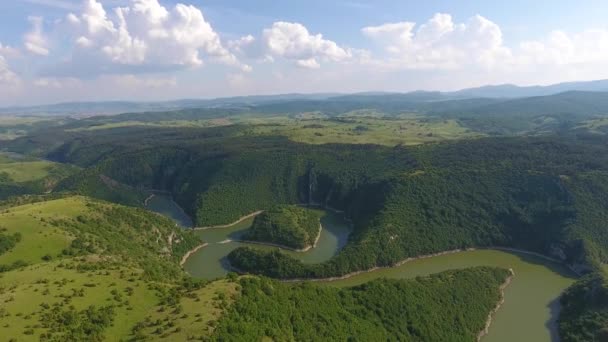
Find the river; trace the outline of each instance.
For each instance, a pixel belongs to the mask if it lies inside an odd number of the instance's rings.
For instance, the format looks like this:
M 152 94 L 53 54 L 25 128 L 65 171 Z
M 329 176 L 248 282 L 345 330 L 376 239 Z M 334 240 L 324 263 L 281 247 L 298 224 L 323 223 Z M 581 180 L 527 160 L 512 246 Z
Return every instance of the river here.
M 246 246 L 267 250 L 271 250 L 277 248 L 258 244 L 252 244 L 234 241 L 240 239 L 243 234 L 251 225 L 254 217 L 227 228 L 216 228 L 196 231 L 203 241 L 209 244 L 192 255 L 184 264 L 184 268 L 188 273 L 197 278 L 212 279 L 223 276 L 230 271 L 226 261 L 226 256 L 233 250 L 239 247 Z M 322 228 L 316 247 L 304 252 L 297 252 L 286 250 L 284 252 L 291 255 L 305 263 L 318 263 L 331 259 L 346 243 L 350 230 L 339 215 L 328 211 L 321 220 Z
M 575 281 L 575 275 L 562 265 L 537 256 L 523 253 L 494 250 L 474 250 L 415 260 L 397 267 L 381 269 L 372 272 L 364 273 L 346 279 L 327 282 L 322 281 L 316 283 L 323 286 L 352 286 L 381 277 L 401 279 L 427 275 L 443 271 L 478 266 L 490 266 L 514 269 L 515 278 L 505 291 L 505 302 L 495 315 L 488 334 L 481 340 L 486 342 L 537 341 L 557 341 L 556 321 L 559 310 L 559 298 L 563 291 Z M 235 242 L 252 223 L 253 217 L 230 227 L 196 231 L 209 245 L 192 254 L 184 265 L 185 270 L 195 278 L 212 279 L 225 275 L 229 270 L 225 256 L 240 245 L 269 250 L 275 247 Z M 307 252 L 301 253 L 285 251 L 306 263 L 322 262 L 334 256 L 346 243 L 350 229 L 348 224 L 337 214 L 328 212 L 322 221 L 323 229 L 317 247 Z M 169 209 L 176 204 L 172 201 L 166 203 Z
M 172 219 L 180 226 L 185 228 L 189 228 L 193 227 L 193 221 L 173 199 L 169 195 L 154 194 L 149 197 L 146 201 L 146 208 L 151 211 L 159 213 Z

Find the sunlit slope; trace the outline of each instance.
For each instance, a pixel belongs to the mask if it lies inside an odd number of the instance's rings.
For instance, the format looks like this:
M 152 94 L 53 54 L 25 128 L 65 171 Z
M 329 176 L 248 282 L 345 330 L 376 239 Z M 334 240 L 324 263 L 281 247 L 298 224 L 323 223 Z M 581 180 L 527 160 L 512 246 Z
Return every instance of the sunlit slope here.
M 14 195 L 51 192 L 55 187 L 59 181 L 77 172 L 77 167 L 71 165 L 56 163 L 44 160 L 40 160 L 23 156 L 0 153 L 0 199 L 4 199 Z
M 7 209 L 0 213 L 0 224 L 4 230 L 1 234 L 8 236 L 20 235 L 19 241 L 11 248 L 0 256 L 0 264 L 8 265 L 18 261 L 24 263 L 31 264 L 74 256 L 91 255 L 131 264 L 142 268 L 150 278 L 161 278 L 179 273 L 174 264 L 191 248 L 199 243 L 196 237 L 177 228 L 171 220 L 144 210 L 106 203 L 79 196 L 28 204 Z
M 135 325 L 153 312 L 170 294 L 173 289 L 179 288 L 185 275 L 179 266 L 179 261 L 188 250 L 200 243 L 195 236 L 176 227 L 172 221 L 153 213 L 138 209 L 121 206 L 78 196 L 23 205 L 6 209 L 0 215 L 0 239 L 4 248 L 0 250 L 1 269 L 0 282 L 0 336 L 21 341 L 87 341 L 131 339 Z

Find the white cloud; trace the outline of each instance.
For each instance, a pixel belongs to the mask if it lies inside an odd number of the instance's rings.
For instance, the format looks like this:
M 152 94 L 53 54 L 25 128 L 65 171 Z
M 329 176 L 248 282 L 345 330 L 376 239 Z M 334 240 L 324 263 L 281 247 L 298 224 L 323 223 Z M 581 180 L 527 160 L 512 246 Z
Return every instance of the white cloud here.
M 553 31 L 548 37 L 541 41 L 530 41 L 522 42 L 519 46 L 519 52 L 517 62 L 523 64 L 554 66 L 574 65 L 608 64 L 608 30 L 596 29 L 583 31 L 583 32 L 571 34 L 561 31 Z
M 256 43 L 256 38 L 251 35 L 247 35 L 238 39 L 229 41 L 227 44 L 228 48 L 232 51 L 239 53 L 245 53 L 247 49 L 248 49 Z
M 45 6 L 55 8 L 69 10 L 73 10 L 77 8 L 78 7 L 74 2 L 62 0 L 22 0 L 22 1 L 33 4 Z
M 20 51 L 17 49 L 9 46 L 3 45 L 1 42 L 0 44 L 0 55 L 7 57 L 16 57 L 20 56 Z
M 455 24 L 449 14 L 438 13 L 426 23 L 420 26 L 415 30 L 416 24 L 412 22 L 386 23 L 382 25 L 366 27 L 361 30 L 363 34 L 376 41 L 384 47 L 389 56 L 384 62 L 393 67 L 407 69 L 455 69 L 473 65 L 480 65 L 486 67 L 492 67 L 503 62 L 510 57 L 512 51 L 503 45 L 502 31 L 498 25 L 479 15 L 472 17 L 465 23 Z
M 48 43 L 43 33 L 43 17 L 31 16 L 28 19 L 32 26 L 32 30 L 24 35 L 24 43 L 26 50 L 32 53 L 45 56 L 49 55 Z
M 339 62 L 344 61 L 352 57 L 352 53 L 347 49 L 341 47 L 333 41 L 324 39 L 322 34 L 311 35 L 304 25 L 298 23 L 282 22 L 275 22 L 270 29 L 268 28 L 263 31 L 263 40 L 267 53 L 272 56 L 276 56 L 295 61 L 298 66 L 311 68 L 316 68 L 320 67 L 319 60 Z
M 204 17 L 202 11 L 195 6 L 178 3 L 170 10 L 155 0 L 133 0 L 127 7 L 115 7 L 110 14 L 98 0 L 85 0 L 80 13 L 69 13 L 66 17 L 64 27 L 72 38 L 74 43 L 71 63 L 76 64 L 94 74 L 121 73 L 128 71 L 151 71 L 174 70 L 179 68 L 200 66 L 204 64 L 204 58 L 248 71 L 249 67 L 240 63 L 234 55 L 223 46 L 219 36 Z M 70 67 L 65 65 L 54 72 L 61 75 L 69 72 Z M 75 70 L 76 75 L 83 70 Z
M 353 58 L 353 50 L 339 46 L 336 42 L 325 39 L 322 34 L 311 34 L 305 26 L 299 23 L 281 22 L 275 22 L 271 27 L 263 30 L 259 39 L 250 34 L 229 42 L 228 46 L 231 51 L 261 63 L 271 63 L 279 59 L 284 59 L 292 62 L 297 66 L 312 69 L 320 68 L 322 62 L 344 62 Z
M 320 68 L 320 64 L 318 62 L 315 58 L 309 58 L 311 59 L 302 60 L 304 59 L 297 60 L 296 64 L 300 67 L 311 69 L 316 69 Z
M 0 54 L 0 85 L 3 86 L 10 86 L 8 87 L 19 85 L 20 79 L 17 74 L 10 69 L 8 64 L 5 58 Z

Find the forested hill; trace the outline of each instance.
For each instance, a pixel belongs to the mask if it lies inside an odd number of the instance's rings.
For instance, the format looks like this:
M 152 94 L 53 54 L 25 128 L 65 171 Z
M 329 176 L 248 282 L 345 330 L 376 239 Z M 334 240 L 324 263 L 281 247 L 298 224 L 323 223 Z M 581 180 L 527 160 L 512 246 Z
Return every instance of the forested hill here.
M 144 200 L 139 194 L 151 189 L 168 191 L 199 226 L 226 224 L 248 214 L 280 204 L 318 204 L 340 210 L 353 222 L 353 231 L 346 246 L 329 261 L 319 264 L 304 264 L 284 253 L 239 248 L 229 254 L 229 261 L 240 270 L 280 278 L 321 278 L 342 275 L 379 266 L 390 266 L 411 257 L 470 247 L 513 247 L 538 252 L 561 260 L 580 273 L 598 272 L 608 260 L 608 137 L 599 129 L 593 133 L 576 129 L 554 133 L 501 137 L 485 137 L 412 146 L 359 144 L 308 144 L 296 142 L 272 130 L 273 124 L 265 124 L 270 133 L 259 135 L 247 124 L 218 127 L 120 127 L 95 130 L 51 130 L 1 144 L 7 149 L 79 166 L 75 174 L 67 174 L 54 188 L 53 193 L 67 191 L 137 206 Z M 566 315 L 563 322 L 573 337 L 597 333 L 599 324 L 580 326 L 575 319 L 581 312 L 593 315 L 604 310 L 590 307 L 572 307 L 574 315 Z M 570 298 L 585 296 L 593 287 L 582 285 Z M 506 119 L 519 126 L 516 119 L 498 115 L 488 117 L 492 120 Z M 514 126 L 507 131 L 521 131 L 529 128 Z M 501 126 L 493 124 L 483 129 L 488 131 Z
M 605 271 L 598 271 L 582 278 L 565 292 L 561 299 L 562 310 L 560 314 L 559 325 L 559 331 L 562 342 L 574 342 L 593 341 L 602 342 L 608 340 L 608 276 Z
M 316 244 L 317 240 L 321 233 L 321 226 L 320 219 L 322 215 L 322 211 L 294 206 L 277 205 L 272 207 L 255 217 L 253 224 L 243 237 L 245 240 L 263 242 L 285 246 L 292 249 L 301 250 L 311 248 Z
M 330 287 L 319 287 L 308 284 L 285 284 L 267 279 L 251 278 L 241 278 L 242 296 L 219 321 L 213 340 L 219 341 L 230 340 L 238 341 L 271 339 L 277 341 L 291 340 L 302 341 L 324 340 L 339 341 L 377 341 L 384 340 L 407 341 L 475 341 L 483 329 L 489 313 L 495 306 L 501 295 L 500 286 L 511 276 L 507 270 L 484 268 L 473 268 L 459 271 L 451 271 L 412 280 L 377 280 L 352 288 L 338 289 Z
M 525 248 L 558 257 L 583 270 L 607 259 L 608 235 L 603 228 L 608 202 L 600 189 L 607 189 L 608 154 L 606 137 L 598 135 L 492 138 L 410 147 L 385 147 L 369 145 L 311 145 L 294 143 L 282 137 L 241 136 L 241 126 L 203 129 L 126 129 L 81 133 L 58 145 L 48 144 L 44 135 L 15 141 L 13 148 L 30 150 L 45 149 L 44 156 L 85 167 L 84 171 L 64 183 L 67 189 L 102 197 L 108 194 L 83 184 L 94 179 L 101 188 L 108 185 L 98 179 L 112 179 L 113 191 L 131 193 L 130 189 L 167 189 L 200 226 L 228 223 L 257 210 L 267 209 L 276 204 L 317 203 L 344 210 L 354 222 L 355 230 L 347 246 L 333 259 L 322 265 L 304 266 L 291 259 L 273 258 L 275 264 L 254 265 L 255 260 L 264 260 L 263 256 L 250 256 L 246 265 L 231 257 L 240 268 L 253 269 L 279 277 L 334 276 L 372 267 L 391 265 L 408 257 L 473 246 L 507 246 Z
M 517 117 L 570 115 L 572 119 L 583 117 L 591 117 L 597 115 L 604 115 L 608 114 L 608 92 L 592 92 L 572 91 L 548 96 L 542 96 L 505 100 L 487 104 L 477 104 L 464 109 L 471 115 L 479 115 Z M 440 112 L 448 112 L 439 106 L 435 111 Z M 452 115 L 465 114 L 452 111 Z

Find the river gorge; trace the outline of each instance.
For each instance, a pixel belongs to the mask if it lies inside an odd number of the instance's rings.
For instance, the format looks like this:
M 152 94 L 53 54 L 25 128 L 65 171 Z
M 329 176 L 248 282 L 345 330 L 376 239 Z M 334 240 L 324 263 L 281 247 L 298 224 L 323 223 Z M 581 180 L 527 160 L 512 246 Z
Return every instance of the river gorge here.
M 492 322 L 487 334 L 481 340 L 490 342 L 525 341 L 557 341 L 556 321 L 559 311 L 559 298 L 565 289 L 575 281 L 576 275 L 561 264 L 531 253 L 491 249 L 477 249 L 444 254 L 411 260 L 395 267 L 379 269 L 367 272 L 362 272 L 343 279 L 315 282 L 322 286 L 354 286 L 380 277 L 401 279 L 412 278 L 449 270 L 480 266 L 489 266 L 512 269 L 515 274 L 512 281 L 504 290 L 504 302 L 492 317 Z M 250 217 L 238 223 L 227 227 L 201 229 L 196 232 L 206 244 L 191 254 L 184 263 L 184 269 L 194 277 L 204 279 L 213 279 L 224 276 L 231 270 L 225 258 L 236 247 L 245 246 L 269 250 L 277 247 L 239 242 L 239 238 L 251 225 L 254 218 Z M 318 263 L 330 259 L 346 244 L 350 230 L 350 225 L 340 214 L 328 211 L 321 222 L 323 228 L 317 246 L 305 252 L 284 251 L 306 263 Z M 148 205 L 149 209 L 171 217 L 182 226 L 190 220 L 183 217 L 184 213 L 171 199 L 156 194 L 154 205 Z

